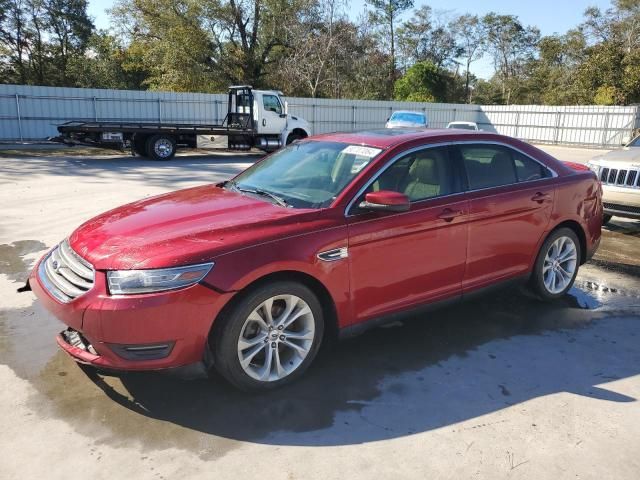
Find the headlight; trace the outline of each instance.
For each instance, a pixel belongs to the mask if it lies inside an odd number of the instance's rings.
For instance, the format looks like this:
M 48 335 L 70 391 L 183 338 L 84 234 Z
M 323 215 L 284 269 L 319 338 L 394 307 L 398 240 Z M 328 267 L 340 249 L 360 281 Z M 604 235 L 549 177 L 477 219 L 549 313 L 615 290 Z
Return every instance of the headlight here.
M 197 283 L 205 277 L 214 265 L 214 263 L 207 263 L 195 265 L 161 269 L 107 271 L 108 286 L 111 294 L 133 294 L 155 292 L 169 290 L 186 287 Z
M 598 175 L 600 166 L 589 162 L 588 161 L 587 166 L 591 171 L 592 171 Z

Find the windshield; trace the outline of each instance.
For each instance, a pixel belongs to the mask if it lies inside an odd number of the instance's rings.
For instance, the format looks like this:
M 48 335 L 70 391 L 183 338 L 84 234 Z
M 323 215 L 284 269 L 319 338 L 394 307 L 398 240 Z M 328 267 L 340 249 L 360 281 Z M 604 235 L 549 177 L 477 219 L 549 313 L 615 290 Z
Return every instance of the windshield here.
M 472 130 L 476 130 L 476 127 L 473 125 L 461 123 L 451 123 L 448 128 L 463 129 Z
M 380 153 L 381 149 L 335 142 L 321 141 L 306 141 L 295 143 L 267 157 L 239 175 L 225 186 L 250 195 L 258 195 L 266 200 L 276 203 L 296 208 L 321 208 L 329 206 L 338 195 L 357 175 L 365 167 Z
M 404 112 L 396 112 L 391 116 L 390 121 L 394 122 L 405 122 L 409 123 L 426 124 L 424 115 L 418 113 Z

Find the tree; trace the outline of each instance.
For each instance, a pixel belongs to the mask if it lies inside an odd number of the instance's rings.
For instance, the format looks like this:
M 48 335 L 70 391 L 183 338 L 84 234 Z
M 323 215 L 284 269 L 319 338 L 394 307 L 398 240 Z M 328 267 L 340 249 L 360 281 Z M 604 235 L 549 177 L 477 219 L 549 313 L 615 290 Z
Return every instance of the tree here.
M 201 91 L 205 92 L 218 91 L 226 82 L 221 79 L 222 73 L 215 69 L 214 46 L 209 34 L 202 24 L 202 19 L 206 13 L 201 3 L 193 0 L 121 0 L 111 12 L 113 18 L 119 29 L 119 35 L 127 49 L 127 58 L 137 59 L 139 69 L 146 72 L 145 85 L 152 89 L 179 91 Z M 133 67 L 125 60 L 124 68 Z
M 454 33 L 448 24 L 443 14 L 435 14 L 429 6 L 423 5 L 415 11 L 413 16 L 398 28 L 398 44 L 405 64 L 409 65 L 417 62 L 426 61 L 432 62 L 438 69 L 450 67 L 455 65 L 455 58 L 460 54 L 460 48 L 456 41 Z
M 397 100 L 419 102 L 428 102 L 443 101 L 444 91 L 446 87 L 438 68 L 432 62 L 424 61 L 417 63 L 410 67 L 404 75 L 396 81 L 394 98 Z
M 352 56 L 344 48 L 349 32 L 349 23 L 343 10 L 344 0 L 319 0 L 302 20 L 292 25 L 287 25 L 290 48 L 288 54 L 284 55 L 278 69 L 280 73 L 280 77 L 290 85 L 298 86 L 298 93 L 315 97 L 331 91 L 330 85 L 336 83 L 336 70 L 338 63 L 344 59 L 345 55 Z
M 503 103 L 509 104 L 520 83 L 520 78 L 523 72 L 522 67 L 533 58 L 536 46 L 540 36 L 539 29 L 532 27 L 524 27 L 514 15 L 499 15 L 492 12 L 483 17 L 483 23 L 487 33 L 487 40 L 488 50 L 493 56 L 496 72 L 500 79 Z
M 367 0 L 367 3 L 374 9 L 370 14 L 370 20 L 375 24 L 381 26 L 387 35 L 389 46 L 389 53 L 388 86 L 389 96 L 390 98 L 396 77 L 396 31 L 399 21 L 399 17 L 407 10 L 413 7 L 413 0 Z
M 28 75 L 27 65 L 25 64 L 27 40 L 30 33 L 28 26 L 27 4 L 26 0 L 0 0 L 0 38 L 9 66 L 8 79 L 13 78 L 16 83 L 27 83 Z
M 470 83 L 472 75 L 470 69 L 472 63 L 482 57 L 485 48 L 486 40 L 486 34 L 484 26 L 480 19 L 474 15 L 464 14 L 451 23 L 451 28 L 456 38 L 459 48 L 460 56 L 465 66 L 465 99 L 467 103 L 471 103 L 471 96 Z
M 89 88 L 130 89 L 140 90 L 146 88 L 144 83 L 149 73 L 140 67 L 139 59 L 132 56 L 133 51 L 124 48 L 119 40 L 105 31 L 98 31 L 89 38 L 87 46 L 87 50 L 84 55 L 73 57 L 69 62 L 69 70 L 74 79 L 74 86 Z
M 49 28 L 49 33 L 54 39 L 52 51 L 54 63 L 58 70 L 61 84 L 68 84 L 67 69 L 70 57 L 84 54 L 89 39 L 93 31 L 94 27 L 87 13 L 87 0 L 44 0 L 43 6 L 44 20 Z

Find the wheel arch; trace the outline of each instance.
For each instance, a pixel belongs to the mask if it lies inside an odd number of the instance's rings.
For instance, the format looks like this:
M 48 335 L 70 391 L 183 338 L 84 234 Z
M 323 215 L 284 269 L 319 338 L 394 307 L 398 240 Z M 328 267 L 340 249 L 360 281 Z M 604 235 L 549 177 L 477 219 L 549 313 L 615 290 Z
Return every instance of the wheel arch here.
M 335 302 L 328 289 L 321 281 L 309 274 L 298 270 L 283 270 L 264 275 L 255 279 L 236 293 L 222 309 L 214 321 L 209 332 L 209 338 L 216 334 L 216 329 L 220 322 L 216 321 L 237 306 L 251 291 L 267 283 L 281 281 L 293 281 L 301 283 L 310 289 L 318 298 L 322 307 L 325 322 L 324 327 L 324 336 L 323 341 L 332 342 L 338 338 L 339 327 L 337 310 Z
M 283 142 L 287 145 L 289 137 L 294 136 L 298 136 L 302 139 L 306 138 L 309 136 L 309 132 L 308 132 L 303 128 L 299 127 L 295 127 L 290 131 L 287 132 L 286 137 Z
M 579 240 L 580 244 L 580 265 L 584 264 L 587 259 L 587 246 L 586 235 L 584 230 L 580 223 L 574 220 L 566 220 L 561 222 L 553 227 L 544 238 L 543 241 L 550 235 L 555 231 L 561 228 L 569 228 L 575 233 Z

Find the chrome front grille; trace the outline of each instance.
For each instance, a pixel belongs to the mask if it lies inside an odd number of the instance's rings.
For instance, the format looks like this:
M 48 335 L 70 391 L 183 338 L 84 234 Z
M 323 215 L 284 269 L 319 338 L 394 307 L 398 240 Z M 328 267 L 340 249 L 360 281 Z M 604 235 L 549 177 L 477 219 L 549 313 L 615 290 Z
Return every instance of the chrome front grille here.
M 602 184 L 630 188 L 640 188 L 640 168 L 622 169 L 604 167 L 600 167 L 599 177 Z
M 70 246 L 66 239 L 53 249 L 49 254 L 40 264 L 38 273 L 41 281 L 51 295 L 61 302 L 67 303 L 89 291 L 93 286 L 95 273 L 93 267 L 85 260 L 78 255 Z

